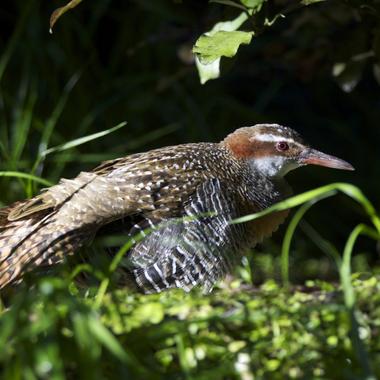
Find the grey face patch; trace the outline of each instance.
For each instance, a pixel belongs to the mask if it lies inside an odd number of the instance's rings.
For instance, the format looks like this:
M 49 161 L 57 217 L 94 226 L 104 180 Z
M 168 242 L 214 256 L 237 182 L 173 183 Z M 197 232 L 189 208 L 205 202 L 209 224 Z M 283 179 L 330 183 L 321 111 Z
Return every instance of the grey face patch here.
M 281 177 L 285 176 L 288 172 L 297 168 L 301 165 L 294 160 L 284 156 L 278 155 L 276 156 L 266 156 L 250 160 L 249 163 L 251 167 L 254 171 L 258 171 L 268 177 Z

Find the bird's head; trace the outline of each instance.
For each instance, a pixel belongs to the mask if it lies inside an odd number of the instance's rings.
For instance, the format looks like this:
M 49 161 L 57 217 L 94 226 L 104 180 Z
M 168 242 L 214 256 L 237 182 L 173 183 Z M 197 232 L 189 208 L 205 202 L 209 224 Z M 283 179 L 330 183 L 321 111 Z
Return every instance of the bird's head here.
M 276 124 L 258 124 L 254 126 L 241 128 L 226 137 L 222 143 L 227 147 L 235 157 L 247 160 L 250 165 L 256 170 L 269 177 L 282 177 L 290 171 L 298 167 L 310 164 L 345 170 L 354 170 L 353 166 L 347 162 L 336 157 L 328 155 L 310 147 L 297 132 L 287 127 Z

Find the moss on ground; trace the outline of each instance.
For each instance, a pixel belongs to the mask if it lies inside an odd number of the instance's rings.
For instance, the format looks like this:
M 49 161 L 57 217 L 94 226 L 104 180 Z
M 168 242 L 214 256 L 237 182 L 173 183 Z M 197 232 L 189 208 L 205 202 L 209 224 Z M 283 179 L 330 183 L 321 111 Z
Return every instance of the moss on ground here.
M 309 282 L 303 287 L 284 289 L 271 280 L 256 288 L 234 281 L 208 295 L 196 291 L 189 294 L 177 290 L 155 295 L 132 294 L 124 289 L 110 290 L 99 303 L 94 290 L 81 295 L 74 285 L 57 278 L 42 278 L 33 288 L 24 287 L 7 301 L 11 304 L 0 315 L 0 368 L 4 379 L 28 378 L 62 379 L 66 378 L 109 379 L 129 377 L 135 379 L 301 379 L 341 379 L 370 378 L 371 373 L 380 375 L 380 342 L 379 337 L 380 315 L 380 276 L 355 275 L 353 281 L 356 297 L 355 310 L 347 310 L 340 289 L 326 282 Z

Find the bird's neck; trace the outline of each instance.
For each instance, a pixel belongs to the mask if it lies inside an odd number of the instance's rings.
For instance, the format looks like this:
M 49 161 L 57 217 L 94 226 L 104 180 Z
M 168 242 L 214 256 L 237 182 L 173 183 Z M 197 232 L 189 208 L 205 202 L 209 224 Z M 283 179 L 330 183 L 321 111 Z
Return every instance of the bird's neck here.
M 291 190 L 283 176 L 269 176 L 252 163 L 250 159 L 237 157 L 231 154 L 231 150 L 224 141 L 217 146 L 220 153 L 220 160 L 217 164 L 224 169 L 218 172 L 229 178 L 234 178 L 235 183 L 239 184 L 238 190 L 245 199 L 252 203 L 256 211 L 262 210 L 282 200 L 291 194 Z
M 249 178 L 247 182 L 248 197 L 262 210 L 273 205 L 274 204 L 283 200 L 292 194 L 291 188 L 287 182 L 284 177 L 280 176 L 270 177 L 267 176 L 259 170 L 254 168 L 253 169 L 251 165 L 247 165 L 249 169 L 250 174 Z

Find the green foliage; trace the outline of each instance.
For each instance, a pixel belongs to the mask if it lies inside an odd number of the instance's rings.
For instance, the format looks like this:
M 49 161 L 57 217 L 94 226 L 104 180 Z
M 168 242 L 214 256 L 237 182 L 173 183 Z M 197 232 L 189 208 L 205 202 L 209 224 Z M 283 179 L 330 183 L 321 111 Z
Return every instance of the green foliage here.
M 234 378 L 281 379 L 289 377 L 299 379 L 365 378 L 369 379 L 372 372 L 380 375 L 378 330 L 380 325 L 380 276 L 358 276 L 353 282 L 359 309 L 354 313 L 358 325 L 353 325 L 339 290 L 329 283 L 309 281 L 304 288 L 281 289 L 274 281 L 268 281 L 258 288 L 254 288 L 237 279 L 229 285 L 218 289 L 209 295 L 203 295 L 197 292 L 186 294 L 181 291 L 173 291 L 157 295 L 144 296 L 133 294 L 124 289 L 114 290 L 108 293 L 99 307 L 94 301 L 94 297 L 81 295 L 63 279 L 47 278 L 35 281 L 33 287 L 21 289 L 10 301 L 10 308 L 3 311 L 0 320 L 0 364 L 3 379 L 28 378 L 54 379 L 73 378 L 95 379 L 116 378 L 129 375 L 136 379 L 181 379 Z M 365 346 L 364 359 L 358 355 L 353 327 Z M 371 363 L 368 369 L 363 364 L 363 360 Z
M 209 64 L 222 56 L 231 57 L 235 55 L 238 49 L 241 44 L 249 44 L 252 37 L 252 33 L 237 31 L 224 31 L 220 30 L 211 36 L 206 35 L 199 38 L 192 51 L 197 54 L 202 64 Z
M 71 0 L 64 6 L 56 9 L 52 14 L 50 18 L 50 33 L 52 33 L 53 29 L 53 28 L 55 24 L 61 16 L 71 9 L 75 8 L 78 5 L 83 1 L 81 0 Z
M 243 9 L 243 11 L 238 17 L 231 21 L 221 22 L 215 24 L 213 28 L 198 39 L 193 47 L 193 51 L 196 55 L 198 72 L 199 72 L 201 83 L 203 84 L 210 79 L 214 79 L 220 77 L 220 58 L 223 56 L 231 58 L 236 55 L 239 47 L 241 43 L 248 44 L 251 42 L 252 36 L 256 35 L 265 28 L 272 27 L 276 20 L 283 18 L 290 13 L 294 11 L 298 11 L 302 6 L 306 7 L 318 3 L 325 1 L 323 0 L 302 0 L 297 4 L 288 5 L 285 1 L 284 8 L 273 7 L 268 0 L 240 0 L 240 3 L 228 0 L 214 0 L 213 2 L 234 8 Z M 373 28 L 372 49 L 367 52 L 363 52 L 349 56 L 345 62 L 336 62 L 332 71 L 338 82 L 344 91 L 350 92 L 359 82 L 366 65 L 369 59 L 374 56 L 379 57 L 378 52 L 379 31 L 377 27 Z M 364 9 L 372 11 L 375 15 L 379 10 L 379 5 L 377 1 L 372 1 L 368 4 L 359 4 L 355 1 L 349 1 L 354 9 L 360 12 Z M 380 78 L 378 62 L 373 67 L 375 77 Z M 236 30 L 244 25 L 247 31 Z M 246 26 L 248 20 L 251 21 L 251 25 Z
M 232 57 L 236 55 L 238 49 L 241 44 L 249 44 L 254 33 L 252 32 L 245 32 L 236 30 L 248 19 L 247 13 L 243 12 L 238 17 L 231 21 L 222 22 L 216 23 L 211 30 L 200 37 L 196 42 L 192 50 L 195 55 L 196 62 L 202 85 L 210 79 L 214 79 L 219 77 L 220 73 L 220 60 L 222 56 L 228 57 Z

